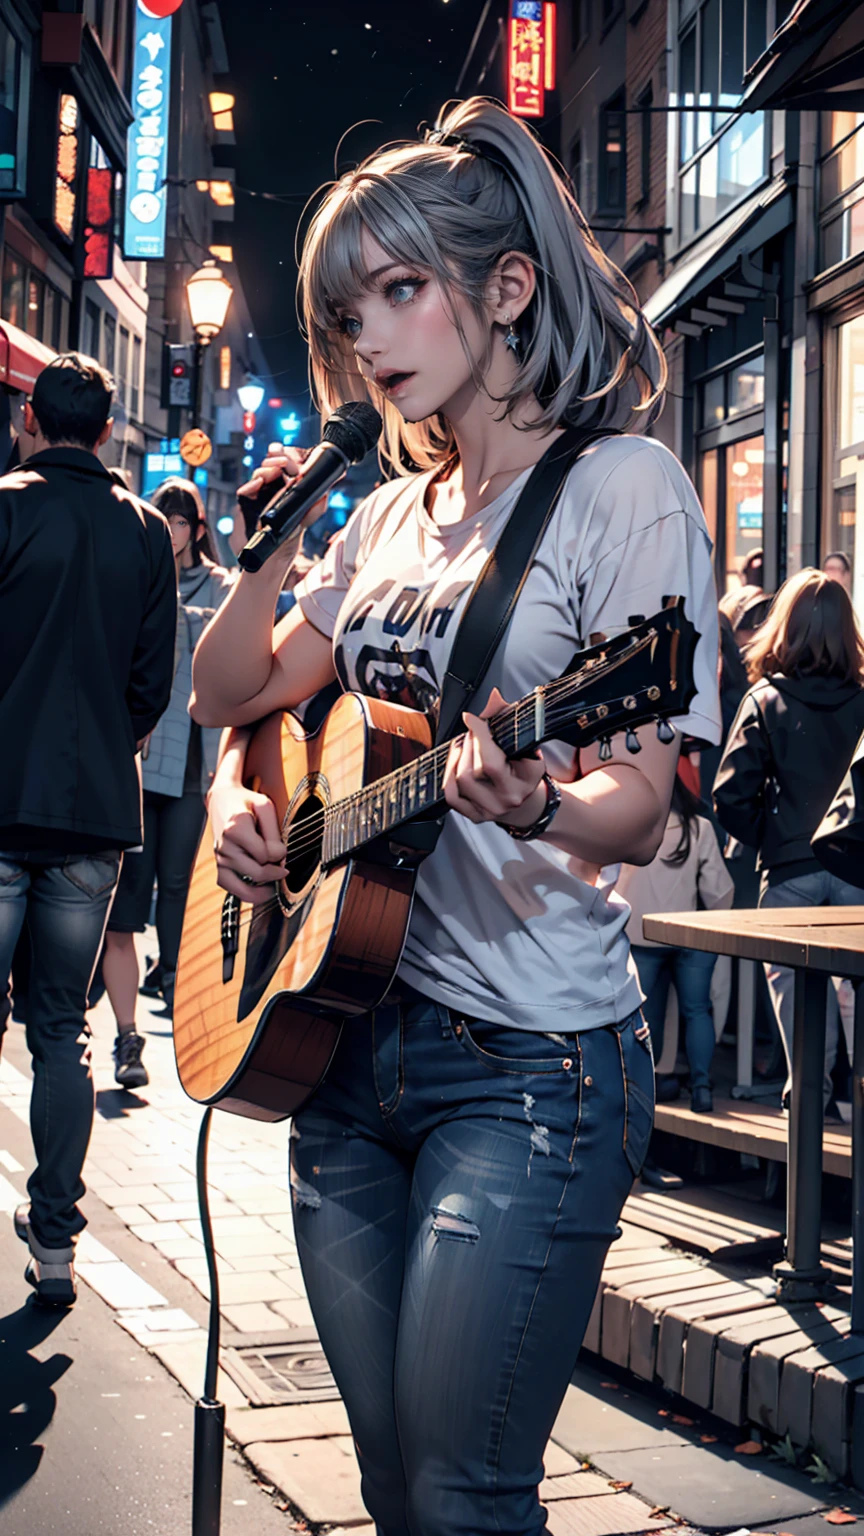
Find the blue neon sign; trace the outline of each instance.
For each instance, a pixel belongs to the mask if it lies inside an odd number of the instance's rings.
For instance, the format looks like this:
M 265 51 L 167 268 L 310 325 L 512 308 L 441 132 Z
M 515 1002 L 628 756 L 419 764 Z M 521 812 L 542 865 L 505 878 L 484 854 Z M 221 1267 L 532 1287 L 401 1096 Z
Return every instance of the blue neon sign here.
M 145 9 L 141 0 L 136 1 L 132 91 L 135 117 L 127 135 L 127 166 L 125 192 L 124 255 L 132 259 L 163 259 L 165 253 L 167 145 L 170 98 L 170 66 L 173 16 L 157 17 Z

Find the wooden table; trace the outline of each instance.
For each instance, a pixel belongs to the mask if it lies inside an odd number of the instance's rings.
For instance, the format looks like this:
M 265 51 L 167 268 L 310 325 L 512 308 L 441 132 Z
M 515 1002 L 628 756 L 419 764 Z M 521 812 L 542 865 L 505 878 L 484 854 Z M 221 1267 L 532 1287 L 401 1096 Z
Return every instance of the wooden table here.
M 821 1293 L 829 1278 L 821 1263 L 821 1198 L 826 989 L 831 975 L 851 978 L 855 989 L 852 1120 L 852 1228 L 853 1270 L 852 1329 L 864 1333 L 864 1265 L 857 1262 L 864 1253 L 864 985 L 864 906 L 720 911 L 647 916 L 643 918 L 644 937 L 679 948 L 689 948 L 793 967 L 795 974 L 792 1086 L 788 1133 L 787 1224 L 785 1260 L 774 1268 L 780 1286 L 787 1299 L 806 1299 Z

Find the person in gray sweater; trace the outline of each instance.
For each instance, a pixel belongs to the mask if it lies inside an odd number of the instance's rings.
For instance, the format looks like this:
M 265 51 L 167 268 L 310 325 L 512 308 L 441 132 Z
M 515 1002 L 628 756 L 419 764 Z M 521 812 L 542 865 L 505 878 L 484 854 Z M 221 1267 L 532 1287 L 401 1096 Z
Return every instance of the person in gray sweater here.
M 142 748 L 144 846 L 126 858 L 107 929 L 103 962 L 104 982 L 116 1017 L 115 1080 L 125 1088 L 146 1086 L 148 1074 L 141 1058 L 145 1042 L 135 1027 L 139 971 L 133 936 L 148 924 L 154 881 L 157 885 L 156 915 L 159 955 L 141 987 L 147 996 L 163 996 L 168 1016 L 172 1013 L 174 980 L 191 870 L 205 818 L 204 798 L 216 766 L 221 731 L 199 727 L 188 715 L 193 651 L 204 628 L 230 590 L 236 577 L 213 561 L 202 497 L 190 480 L 166 479 L 151 500 L 169 521 L 179 590 L 173 683 L 169 707 Z

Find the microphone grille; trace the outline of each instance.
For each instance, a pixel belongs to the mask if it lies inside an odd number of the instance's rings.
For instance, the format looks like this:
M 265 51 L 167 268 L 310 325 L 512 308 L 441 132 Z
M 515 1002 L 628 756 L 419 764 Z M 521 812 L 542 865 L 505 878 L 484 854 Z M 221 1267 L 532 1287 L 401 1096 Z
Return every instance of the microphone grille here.
M 350 401 L 338 407 L 327 421 L 323 431 L 324 440 L 333 444 L 353 463 L 359 463 L 377 442 L 382 429 L 382 420 L 377 410 L 368 402 Z

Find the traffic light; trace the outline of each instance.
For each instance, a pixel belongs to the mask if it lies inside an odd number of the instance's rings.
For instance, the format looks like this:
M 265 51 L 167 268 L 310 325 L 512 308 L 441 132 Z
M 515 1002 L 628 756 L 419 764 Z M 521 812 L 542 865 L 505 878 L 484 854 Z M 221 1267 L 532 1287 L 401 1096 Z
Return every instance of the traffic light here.
M 163 348 L 162 371 L 162 383 L 160 404 L 163 409 L 174 407 L 193 409 L 195 401 L 195 350 L 193 344 L 178 344 L 164 343 Z

